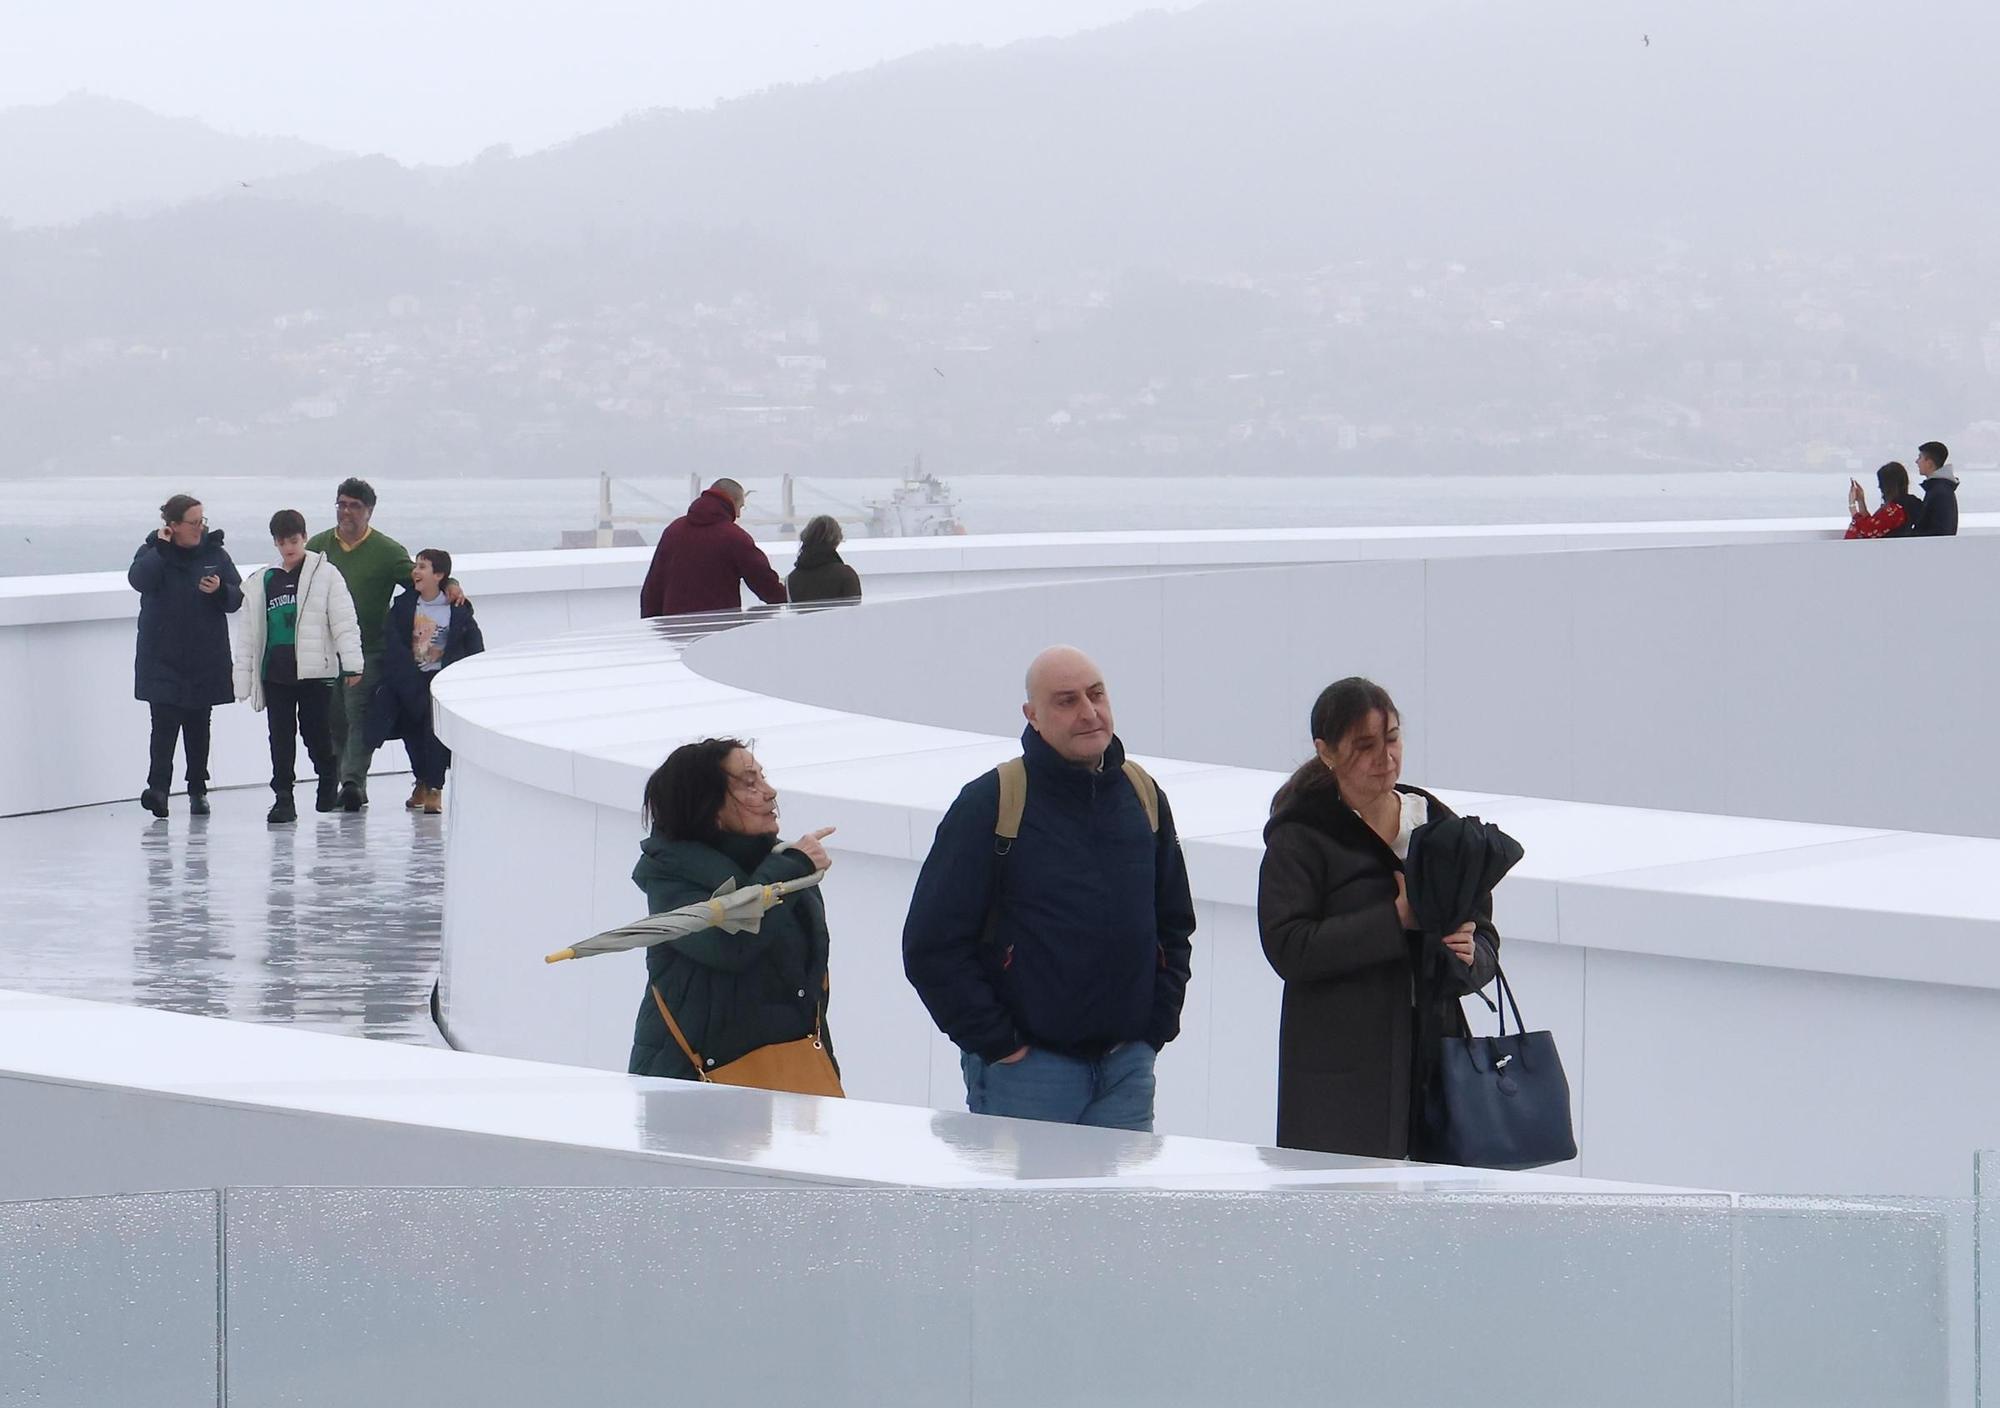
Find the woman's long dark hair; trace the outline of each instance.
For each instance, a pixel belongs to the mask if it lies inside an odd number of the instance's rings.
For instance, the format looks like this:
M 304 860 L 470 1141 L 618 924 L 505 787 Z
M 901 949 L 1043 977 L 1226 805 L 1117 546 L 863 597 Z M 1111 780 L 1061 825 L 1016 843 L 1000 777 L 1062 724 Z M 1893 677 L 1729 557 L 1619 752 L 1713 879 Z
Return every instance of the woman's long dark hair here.
M 1349 732 L 1379 711 L 1387 719 L 1400 720 L 1400 713 L 1385 688 L 1361 676 L 1344 678 L 1326 687 L 1315 700 L 1310 717 L 1311 738 L 1337 747 Z M 1271 811 L 1275 816 L 1306 793 L 1336 785 L 1332 772 L 1315 756 L 1300 765 L 1274 796 Z
M 677 747 L 649 778 L 645 789 L 642 819 L 654 834 L 672 842 L 684 840 L 713 844 L 720 834 L 716 818 L 727 798 L 730 780 L 723 763 L 733 751 L 748 748 L 744 742 L 731 738 L 710 738 Z

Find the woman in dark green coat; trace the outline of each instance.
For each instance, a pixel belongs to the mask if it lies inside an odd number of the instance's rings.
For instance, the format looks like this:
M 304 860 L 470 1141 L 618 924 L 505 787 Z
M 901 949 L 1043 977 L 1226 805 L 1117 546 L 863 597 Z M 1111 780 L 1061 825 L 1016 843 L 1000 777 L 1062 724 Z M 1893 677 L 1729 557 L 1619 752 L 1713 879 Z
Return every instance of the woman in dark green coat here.
M 667 1027 L 659 1007 L 664 1004 L 705 1071 L 728 1065 L 761 1047 L 819 1034 L 832 1055 L 826 1023 L 828 934 L 821 891 L 815 887 L 792 895 L 765 914 L 757 932 L 732 934 L 715 929 L 646 949 L 649 986 L 640 1003 L 629 1067 L 631 1073 L 693 1080 L 702 1077 Z M 650 830 L 632 877 L 646 895 L 651 914 L 707 900 L 724 881 L 760 885 L 802 878 L 831 865 L 821 842 L 832 827 L 780 844 L 777 797 L 748 748 L 736 739 L 708 739 L 677 748 L 648 780 L 645 807 Z
M 788 599 L 795 604 L 849 600 L 859 600 L 862 594 L 860 581 L 854 569 L 843 561 L 838 551 L 845 537 L 838 520 L 821 514 L 810 521 L 802 533 L 794 568 L 787 578 Z

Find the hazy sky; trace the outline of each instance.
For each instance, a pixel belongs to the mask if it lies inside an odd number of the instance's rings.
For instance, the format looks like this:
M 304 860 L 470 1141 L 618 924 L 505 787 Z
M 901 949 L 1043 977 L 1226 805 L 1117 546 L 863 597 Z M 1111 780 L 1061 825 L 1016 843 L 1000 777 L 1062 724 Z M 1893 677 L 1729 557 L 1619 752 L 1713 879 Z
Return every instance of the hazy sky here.
M 1029 36 L 1072 32 L 1148 10 L 1185 8 L 1189 0 L 182 0 L 67 0 L 60 4 L 10 4 L 0 34 L 0 107 L 52 101 L 81 88 L 236 132 L 293 135 L 356 152 L 384 152 L 407 161 L 458 161 L 500 141 L 531 150 L 610 123 L 630 111 L 655 106 L 696 106 L 782 82 L 814 79 L 946 43 L 1003 43 Z

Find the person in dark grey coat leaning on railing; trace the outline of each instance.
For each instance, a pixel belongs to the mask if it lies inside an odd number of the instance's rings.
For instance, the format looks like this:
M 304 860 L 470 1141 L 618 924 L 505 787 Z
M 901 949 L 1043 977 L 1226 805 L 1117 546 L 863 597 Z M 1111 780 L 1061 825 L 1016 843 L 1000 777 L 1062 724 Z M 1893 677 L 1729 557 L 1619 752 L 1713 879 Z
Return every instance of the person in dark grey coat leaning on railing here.
M 234 700 L 231 648 L 226 616 L 240 608 L 243 596 L 238 570 L 223 546 L 223 531 L 207 526 L 200 501 L 182 493 L 161 506 L 162 525 L 140 545 L 128 570 L 128 583 L 141 594 L 135 661 L 135 697 L 148 703 L 152 715 L 148 783 L 138 800 L 157 817 L 166 817 L 176 744 L 183 742 L 190 813 L 206 815 L 211 709 Z
M 1958 476 L 1949 463 L 1949 449 L 1941 442 L 1929 441 L 1918 447 L 1917 460 L 1923 496 L 1922 506 L 1908 527 L 1908 537 L 1948 537 L 1957 535 L 1959 525 Z
M 862 594 L 858 573 L 840 557 L 839 549 L 845 537 L 840 523 L 830 515 L 818 515 L 803 530 L 794 567 L 785 581 L 790 602 L 799 603 L 858 600 Z

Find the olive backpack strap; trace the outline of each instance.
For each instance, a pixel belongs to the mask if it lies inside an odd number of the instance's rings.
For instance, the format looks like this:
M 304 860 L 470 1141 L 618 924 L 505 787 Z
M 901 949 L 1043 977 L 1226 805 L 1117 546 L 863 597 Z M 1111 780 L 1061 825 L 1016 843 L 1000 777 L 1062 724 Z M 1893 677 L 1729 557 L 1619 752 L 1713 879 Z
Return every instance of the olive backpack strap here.
M 1141 804 L 1152 832 L 1157 835 L 1160 829 L 1158 785 L 1138 763 L 1128 760 L 1123 763 L 1123 770 Z
M 1005 855 L 1020 832 L 1025 812 L 1028 780 L 1025 758 L 1014 758 L 1000 764 L 996 769 L 999 791 L 995 826 L 996 854 Z
M 1018 837 L 1025 812 L 1028 780 L 1025 759 L 1018 758 L 1002 763 L 996 770 L 999 792 L 995 826 L 996 854 L 1004 856 Z M 1136 761 L 1126 760 L 1121 767 L 1144 810 L 1151 832 L 1159 832 L 1159 796 L 1157 784 Z
M 1027 774 L 1025 758 L 1014 758 L 1000 764 L 995 771 L 999 788 L 994 831 L 994 841 L 988 907 L 981 933 L 981 947 L 990 947 L 996 943 L 1001 877 L 1005 858 L 1019 834 L 1025 813 L 1027 789 Z

